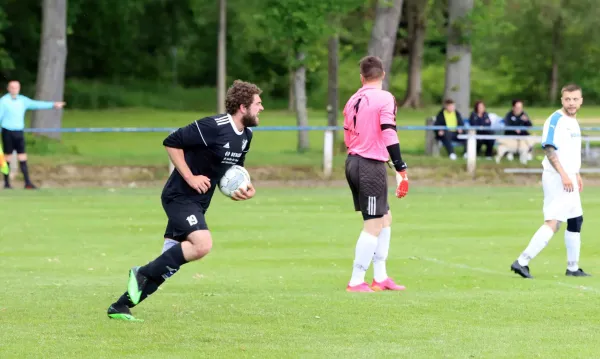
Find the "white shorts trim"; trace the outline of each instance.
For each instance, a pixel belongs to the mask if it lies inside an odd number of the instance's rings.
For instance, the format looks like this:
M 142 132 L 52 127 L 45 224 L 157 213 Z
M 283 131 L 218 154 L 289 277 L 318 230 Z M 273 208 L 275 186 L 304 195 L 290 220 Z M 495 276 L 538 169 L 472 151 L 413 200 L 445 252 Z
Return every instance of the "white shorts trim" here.
M 544 220 L 556 220 L 564 222 L 571 218 L 575 218 L 583 215 L 583 211 L 580 196 L 576 175 L 569 175 L 574 187 L 574 192 L 566 192 L 563 187 L 562 180 L 559 174 L 548 171 L 544 171 L 542 175 L 542 181 L 544 197 L 543 210 Z

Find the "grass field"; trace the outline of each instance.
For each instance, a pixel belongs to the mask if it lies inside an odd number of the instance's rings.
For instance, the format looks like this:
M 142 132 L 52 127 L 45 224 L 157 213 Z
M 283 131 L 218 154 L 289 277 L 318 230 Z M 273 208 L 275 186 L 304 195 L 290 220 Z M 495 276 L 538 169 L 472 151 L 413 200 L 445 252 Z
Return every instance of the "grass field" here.
M 511 263 L 525 247 L 541 221 L 541 190 L 537 188 L 415 188 L 407 198 L 390 202 L 395 216 L 388 272 L 408 288 L 404 293 L 346 293 L 356 238 L 360 229 L 359 216 L 351 211 L 347 189 L 260 189 L 255 200 L 237 204 L 217 194 L 207 217 L 215 242 L 213 252 L 202 262 L 187 264 L 156 293 L 133 311 L 144 323 L 110 321 L 105 314 L 106 307 L 125 290 L 128 267 L 145 264 L 160 252 L 165 221 L 159 198 L 160 189 L 3 191 L 0 234 L 0 262 L 3 268 L 0 296 L 0 358 L 428 358 L 588 358 L 597 357 L 600 284 L 600 224 L 592 219 L 600 216 L 600 188 L 587 188 L 583 197 L 586 220 L 583 229 L 582 268 L 596 276 L 585 278 L 565 278 L 566 258 L 562 233 L 555 236 L 543 253 L 530 264 L 535 280 L 523 280 L 508 271 Z
M 60 164 L 151 166 L 164 166 L 167 160 L 162 141 L 168 133 L 67 133 L 62 135 L 62 141 L 60 145 L 43 142 L 30 145 L 29 152 L 35 155 L 31 157 L 31 163 Z M 323 133 L 319 131 L 310 131 L 310 150 L 305 153 L 297 153 L 297 133 L 293 131 L 256 131 L 252 146 L 252 151 L 247 160 L 247 166 L 263 166 L 276 165 L 317 167 L 321 166 L 323 155 Z M 176 128 L 187 124 L 196 119 L 209 114 L 139 109 L 120 109 L 103 111 L 83 111 L 71 110 L 65 112 L 63 127 L 167 127 Z M 411 164 L 439 166 L 441 163 L 448 164 L 447 158 L 434 158 L 419 156 L 424 152 L 425 135 L 423 131 L 401 131 L 399 135 L 403 152 Z M 261 126 L 295 126 L 296 121 L 293 114 L 279 111 L 268 111 L 268 106 L 261 116 Z M 430 108 L 418 111 L 410 110 L 400 110 L 398 117 L 398 125 L 424 125 L 426 117 L 436 113 L 440 109 Z M 582 109 L 580 116 L 582 121 L 589 125 L 600 124 L 600 107 Z M 536 121 L 536 125 L 542 125 L 545 118 L 555 109 L 535 109 L 528 109 L 529 113 Z M 326 114 L 322 111 L 309 111 L 310 126 L 321 126 L 326 124 Z M 337 154 L 334 164 L 341 165 L 344 159 L 343 154 Z M 489 109 L 503 116 L 507 109 Z

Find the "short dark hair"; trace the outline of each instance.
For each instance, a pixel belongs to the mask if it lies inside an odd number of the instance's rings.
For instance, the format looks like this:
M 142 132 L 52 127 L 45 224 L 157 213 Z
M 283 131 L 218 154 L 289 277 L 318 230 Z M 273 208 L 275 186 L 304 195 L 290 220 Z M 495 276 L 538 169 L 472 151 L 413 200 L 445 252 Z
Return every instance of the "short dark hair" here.
M 512 102 L 512 107 L 513 107 L 518 103 L 524 104 L 522 103 L 524 102 L 520 99 L 513 99 Z
M 254 95 L 259 95 L 263 92 L 259 87 L 254 84 L 240 80 L 235 80 L 232 85 L 228 90 L 226 96 L 225 105 L 227 113 L 233 115 L 238 112 L 241 105 L 244 105 L 246 107 L 250 107 L 254 100 Z
M 572 84 L 568 84 L 564 86 L 561 90 L 561 95 L 565 92 L 571 92 L 578 91 L 582 91 L 581 87 L 573 83 Z
M 359 63 L 360 68 L 360 72 L 363 77 L 367 81 L 377 80 L 382 78 L 384 73 L 384 69 L 382 60 L 376 56 L 366 56 L 361 59 Z
M 445 99 L 444 104 L 444 106 L 456 103 L 450 98 L 446 98 L 448 99 Z

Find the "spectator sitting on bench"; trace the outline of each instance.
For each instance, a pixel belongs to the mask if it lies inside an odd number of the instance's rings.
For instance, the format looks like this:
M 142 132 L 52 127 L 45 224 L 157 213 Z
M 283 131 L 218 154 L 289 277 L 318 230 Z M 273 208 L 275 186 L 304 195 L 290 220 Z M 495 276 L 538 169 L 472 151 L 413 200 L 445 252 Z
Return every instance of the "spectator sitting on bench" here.
M 465 126 L 460 113 L 456 110 L 454 101 L 451 99 L 446 99 L 444 103 L 444 108 L 437 114 L 434 126 L 444 126 L 448 127 L 448 130 L 435 130 L 436 139 L 442 142 L 448 153 L 451 160 L 456 160 L 457 156 L 454 150 L 453 142 L 458 142 L 464 146 L 465 141 L 458 139 L 458 133 L 463 134 L 462 130 L 453 131 L 450 129 L 454 129 L 459 126 Z M 464 154 L 466 156 L 466 148 Z
M 518 99 L 512 100 L 512 109 L 506 114 L 505 119 L 505 127 L 531 127 L 532 123 L 528 115 L 523 109 L 523 101 Z M 518 136 L 528 136 L 530 135 L 529 131 L 525 130 L 512 130 L 508 129 L 505 131 L 505 135 Z M 533 147 L 529 141 L 525 140 L 529 146 L 530 158 Z M 509 155 L 509 159 L 512 160 L 512 150 Z
M 474 109 L 470 116 L 469 121 L 469 126 L 480 127 L 491 127 L 491 120 L 486 110 L 485 105 L 483 101 L 475 101 Z M 484 144 L 486 147 L 485 155 L 487 159 L 492 160 L 493 150 L 495 139 L 481 139 L 477 141 L 477 153 L 479 154 Z M 477 135 L 493 135 L 493 130 L 477 130 Z

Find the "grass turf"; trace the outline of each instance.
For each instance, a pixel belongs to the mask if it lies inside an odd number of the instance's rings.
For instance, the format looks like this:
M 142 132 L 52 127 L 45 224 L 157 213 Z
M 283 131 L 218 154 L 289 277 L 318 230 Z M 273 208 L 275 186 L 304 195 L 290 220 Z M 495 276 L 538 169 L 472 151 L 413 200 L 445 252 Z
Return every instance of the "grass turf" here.
M 238 204 L 217 195 L 206 217 L 214 235 L 214 252 L 200 262 L 187 264 L 157 292 L 133 311 L 144 323 L 132 323 L 109 320 L 104 311 L 125 290 L 129 266 L 145 264 L 160 252 L 165 221 L 159 198 L 160 189 L 68 190 L 2 192 L 0 259 L 3 269 L 0 296 L 0 358 L 179 358 L 183 357 L 256 358 L 408 357 L 413 358 L 588 358 L 597 356 L 599 307 L 595 305 L 600 293 L 600 277 L 565 278 L 566 259 L 562 232 L 554 237 L 547 248 L 530 264 L 535 280 L 524 280 L 509 272 L 509 267 L 541 223 L 541 192 L 539 188 L 413 188 L 407 199 L 391 201 L 394 222 L 388 272 L 409 288 L 403 293 L 346 293 L 344 289 L 350 274 L 355 242 L 360 229 L 360 217 L 352 211 L 347 189 L 260 189 L 255 200 Z M 590 220 L 583 227 L 582 266 L 588 273 L 600 274 L 600 246 L 596 241 L 600 224 Z M 583 199 L 587 219 L 600 215 L 600 188 L 586 188 Z
M 161 142 L 168 133 L 64 133 L 61 144 L 49 143 L 45 141 L 35 140 L 32 136 L 28 136 L 30 143 L 28 151 L 32 154 L 31 163 L 58 164 L 152 166 L 164 166 L 168 160 Z M 247 166 L 301 166 L 316 167 L 321 166 L 323 155 L 323 133 L 319 131 L 310 131 L 310 149 L 304 153 L 297 152 L 297 131 L 256 131 L 252 146 L 252 151 L 247 160 Z M 65 111 L 63 127 L 169 127 L 176 128 L 187 124 L 196 119 L 209 114 L 138 109 L 100 111 Z M 410 164 L 437 166 L 442 162 L 448 164 L 447 159 L 421 156 L 424 150 L 425 135 L 423 131 L 400 131 L 399 136 L 403 152 Z M 424 125 L 426 117 L 436 113 L 437 107 L 421 110 L 400 110 L 398 117 L 398 125 Z M 268 108 L 261 116 L 261 126 L 295 126 L 296 121 L 293 114 L 279 111 L 269 111 Z M 600 108 L 592 107 L 581 110 L 580 118 L 588 125 L 600 124 Z M 309 111 L 309 123 L 312 127 L 326 125 L 326 113 L 321 111 Z M 555 109 L 541 109 L 535 108 L 529 110 L 530 116 L 535 119 L 536 125 L 542 125 L 545 118 Z M 339 152 L 334 159 L 336 165 L 342 165 L 345 156 Z M 489 109 L 504 116 L 506 109 Z M 337 141 L 343 141 L 340 132 Z

